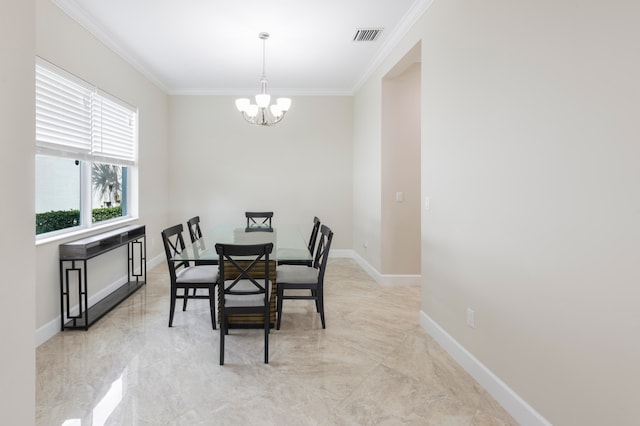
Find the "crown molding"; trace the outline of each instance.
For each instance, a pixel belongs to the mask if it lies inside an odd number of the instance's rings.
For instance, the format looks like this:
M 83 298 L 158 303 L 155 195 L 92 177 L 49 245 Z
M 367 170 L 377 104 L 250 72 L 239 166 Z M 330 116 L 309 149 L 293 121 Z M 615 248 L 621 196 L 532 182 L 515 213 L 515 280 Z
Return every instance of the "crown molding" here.
M 166 92 L 170 95 L 174 95 L 178 96 L 182 95 L 203 96 L 216 96 L 251 97 L 255 96 L 259 91 L 255 88 L 238 88 L 210 89 L 188 88 L 182 89 L 171 89 Z M 353 96 L 352 92 L 348 90 L 336 89 L 324 89 L 318 90 L 275 88 L 269 88 L 269 94 L 275 97 L 311 96 L 334 96 L 338 97 L 343 96 Z
M 417 0 L 407 12 L 401 20 L 396 29 L 386 41 L 378 53 L 370 63 L 361 77 L 351 91 L 352 95 L 356 93 L 372 75 L 413 26 L 431 5 L 434 0 Z
M 165 93 L 169 92 L 168 86 L 151 72 L 136 58 L 127 51 L 121 47 L 121 45 L 113 35 L 108 31 L 95 23 L 91 16 L 84 11 L 74 0 L 50 0 L 54 4 L 111 50 L 113 51 Z

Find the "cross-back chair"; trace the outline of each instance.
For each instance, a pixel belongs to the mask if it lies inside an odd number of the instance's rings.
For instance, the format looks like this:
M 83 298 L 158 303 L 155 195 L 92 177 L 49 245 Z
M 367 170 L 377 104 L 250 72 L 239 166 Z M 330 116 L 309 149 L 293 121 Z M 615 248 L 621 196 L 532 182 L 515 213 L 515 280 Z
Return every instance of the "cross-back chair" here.
M 224 365 L 225 335 L 229 333 L 228 316 L 235 314 L 262 314 L 264 323 L 264 363 L 268 363 L 269 352 L 270 307 L 269 302 L 272 286 L 269 276 L 270 263 L 269 258 L 273 248 L 273 243 L 256 244 L 248 245 L 224 244 L 218 243 L 215 247 L 219 256 L 220 276 L 219 301 L 220 323 L 220 365 Z
M 287 299 L 294 299 L 315 300 L 316 310 L 320 315 L 322 328 L 325 329 L 324 300 L 324 279 L 328 258 L 333 236 L 331 229 L 324 225 L 320 226 L 320 237 L 312 266 L 300 265 L 279 265 L 276 270 L 277 292 L 277 316 L 276 329 L 280 329 L 283 301 Z M 310 290 L 310 294 L 299 294 L 299 292 L 292 294 L 287 294 L 289 290 Z
M 165 229 L 161 233 L 169 271 L 171 284 L 169 326 L 172 327 L 175 309 L 175 304 L 177 299 L 183 299 L 183 311 L 186 311 L 186 302 L 187 298 L 203 299 L 208 299 L 210 304 L 212 328 L 216 329 L 215 310 L 215 288 L 218 282 L 218 267 L 211 265 L 191 265 L 187 260 L 174 260 L 174 258 L 184 250 L 185 245 L 182 233 L 183 229 L 182 223 Z M 194 295 L 190 296 L 188 293 L 190 289 L 204 289 L 208 290 L 207 295 Z

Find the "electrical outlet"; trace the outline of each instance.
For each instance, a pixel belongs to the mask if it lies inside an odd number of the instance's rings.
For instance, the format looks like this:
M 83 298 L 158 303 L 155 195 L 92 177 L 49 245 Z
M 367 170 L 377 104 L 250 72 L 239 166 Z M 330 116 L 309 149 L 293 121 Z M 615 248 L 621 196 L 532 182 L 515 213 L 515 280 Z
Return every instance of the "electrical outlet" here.
M 366 239 L 363 243 L 363 247 L 366 248 L 368 248 L 368 242 Z
M 466 315 L 466 322 L 468 326 L 472 328 L 476 328 L 475 319 L 475 313 L 471 308 L 467 308 Z

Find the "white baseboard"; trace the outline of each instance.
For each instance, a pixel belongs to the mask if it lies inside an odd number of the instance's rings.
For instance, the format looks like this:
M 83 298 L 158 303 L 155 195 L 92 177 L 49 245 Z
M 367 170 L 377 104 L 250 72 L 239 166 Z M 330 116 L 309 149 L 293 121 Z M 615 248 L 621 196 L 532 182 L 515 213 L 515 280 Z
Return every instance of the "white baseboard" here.
M 520 425 L 525 426 L 552 426 L 549 422 L 491 371 L 460 344 L 422 310 L 419 316 L 420 325 L 451 355 L 453 359 L 471 375 Z
M 39 346 L 61 331 L 60 328 L 60 316 L 57 316 L 56 318 L 50 321 L 36 330 L 35 337 L 35 344 L 37 348 Z
M 61 318 L 59 314 L 57 317 L 37 329 L 35 335 L 35 343 L 36 347 L 39 346 L 61 331 Z M 89 306 L 93 305 L 114 291 L 127 282 L 128 277 L 122 277 L 106 287 L 88 299 Z M 147 272 L 159 264 L 165 259 L 164 255 L 159 255 L 147 262 Z M 77 306 L 72 308 L 70 311 L 77 310 Z
M 421 275 L 401 275 L 381 274 L 377 269 L 372 266 L 354 250 L 344 250 L 350 252 L 348 256 L 341 256 L 344 257 L 348 257 L 354 259 L 359 265 L 363 269 L 378 283 L 382 285 L 417 285 L 421 284 Z
M 329 255 L 330 258 L 353 258 L 354 252 L 353 250 L 349 249 L 331 249 Z
M 382 274 L 380 284 L 385 285 L 421 285 L 421 275 L 400 275 Z

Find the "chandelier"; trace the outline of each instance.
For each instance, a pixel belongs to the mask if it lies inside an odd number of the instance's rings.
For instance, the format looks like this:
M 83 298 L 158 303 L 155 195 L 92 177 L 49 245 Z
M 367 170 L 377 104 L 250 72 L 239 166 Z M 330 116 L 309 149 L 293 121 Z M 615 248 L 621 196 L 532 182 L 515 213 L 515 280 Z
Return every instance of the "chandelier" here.
M 249 98 L 240 98 L 236 100 L 236 106 L 246 121 L 252 124 L 267 126 L 271 126 L 276 124 L 282 120 L 289 109 L 291 105 L 291 99 L 287 98 L 277 98 L 276 103 L 270 106 L 271 97 L 267 92 L 267 81 L 265 71 L 265 49 L 266 41 L 269 37 L 269 33 L 265 32 L 261 32 L 258 36 L 263 42 L 263 68 L 260 80 L 260 93 L 255 96 L 256 104 L 252 104 Z

